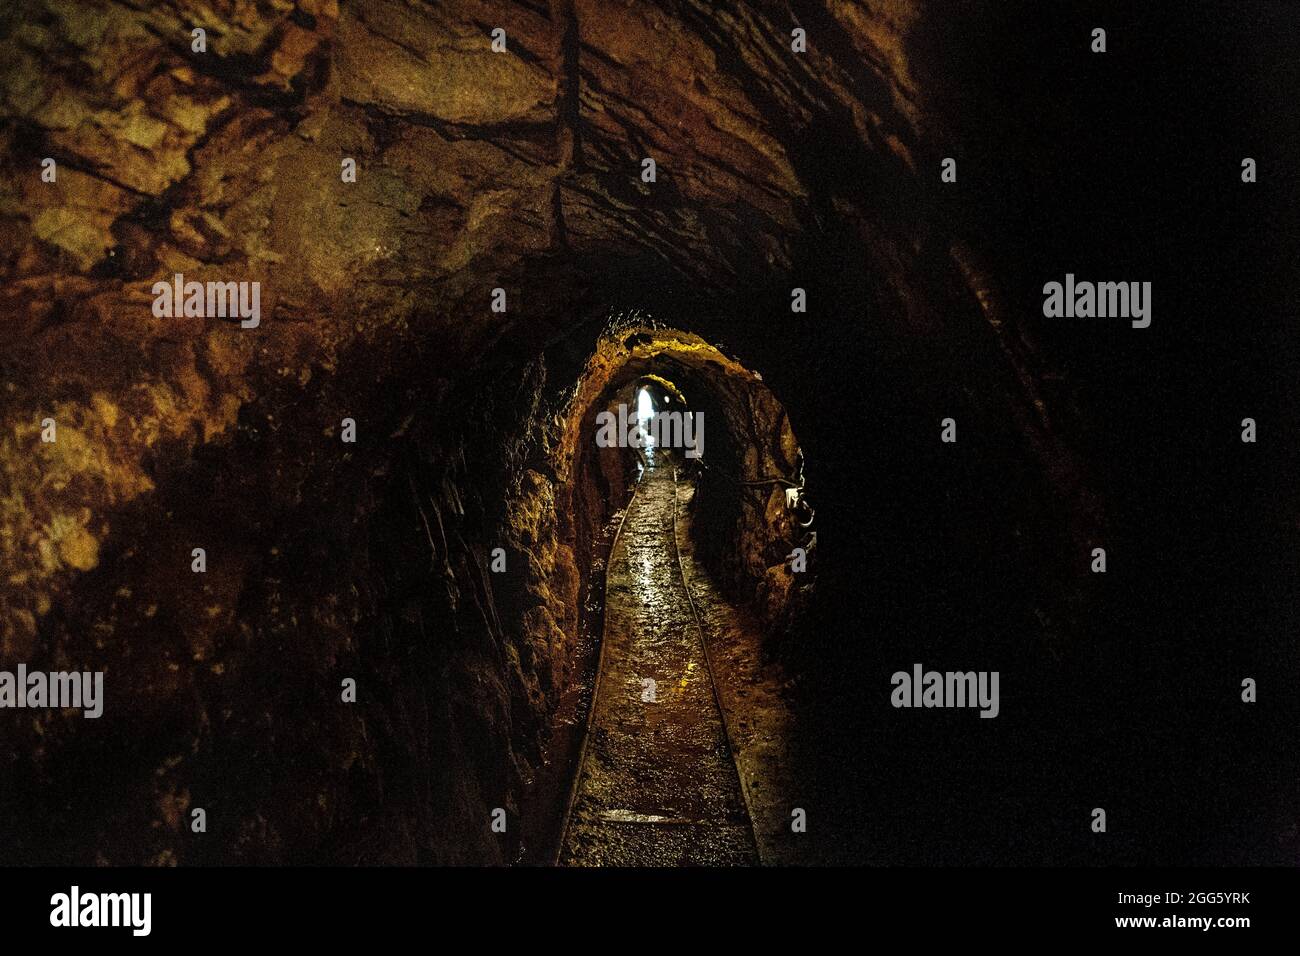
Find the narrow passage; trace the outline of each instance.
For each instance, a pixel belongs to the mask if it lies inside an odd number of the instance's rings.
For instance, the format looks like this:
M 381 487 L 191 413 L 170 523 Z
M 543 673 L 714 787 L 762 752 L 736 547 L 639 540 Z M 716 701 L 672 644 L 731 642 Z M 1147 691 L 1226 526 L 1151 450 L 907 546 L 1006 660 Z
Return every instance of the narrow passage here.
M 565 865 L 751 865 L 759 862 L 753 833 L 699 632 L 679 568 L 672 521 L 676 490 L 672 462 L 662 450 L 654 454 L 629 508 L 609 563 L 601 670 L 591 723 L 560 859 Z

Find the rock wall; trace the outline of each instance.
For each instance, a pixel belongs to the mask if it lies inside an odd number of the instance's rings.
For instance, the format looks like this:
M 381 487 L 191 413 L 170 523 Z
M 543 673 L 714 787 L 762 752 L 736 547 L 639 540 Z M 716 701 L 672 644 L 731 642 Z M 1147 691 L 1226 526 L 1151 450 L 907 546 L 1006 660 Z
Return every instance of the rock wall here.
M 579 417 L 554 422 L 587 354 L 564 338 L 626 299 L 721 331 L 799 259 L 798 235 L 835 214 L 870 232 L 883 286 L 907 286 L 907 252 L 856 205 L 864 183 L 890 181 L 905 195 L 926 118 L 901 42 L 920 15 L 911 5 L 827 4 L 796 13 L 784 4 L 496 3 L 158 3 L 22 1 L 0 14 L 3 311 L 7 318 L 0 494 L 0 660 L 105 670 L 110 718 L 97 725 L 56 712 L 6 729 L 3 816 L 14 861 L 100 859 L 106 862 L 507 861 L 519 854 L 517 827 L 501 840 L 485 829 L 491 807 L 517 813 L 518 793 L 544 758 L 547 714 L 567 674 L 581 553 L 611 504 L 611 462 L 578 460 Z M 261 282 L 261 325 L 153 314 L 152 284 L 180 273 L 188 280 Z M 836 151 L 857 169 L 827 181 L 818 156 Z M 790 55 L 790 30 L 799 23 L 816 37 L 804 58 Z M 207 810 L 210 832 L 200 840 L 186 826 L 193 807 Z M 761 547 L 741 560 L 751 575 L 771 560 Z M 508 573 L 488 571 L 492 547 L 505 548 Z M 358 680 L 357 704 L 339 701 L 343 678 Z M 489 32 L 504 27 L 509 53 L 492 53 Z M 58 442 L 39 442 L 44 418 L 57 421 Z M 659 163 L 654 185 L 639 178 L 644 157 Z M 356 445 L 340 442 L 343 418 L 356 421 Z M 207 549 L 207 572 L 189 570 L 196 547 Z M 56 160 L 56 182 L 40 179 L 41 158 Z M 493 288 L 506 290 L 506 312 L 489 309 Z M 570 350 L 558 373 L 539 355 Z M 345 159 L 356 160 L 356 182 L 342 181 Z

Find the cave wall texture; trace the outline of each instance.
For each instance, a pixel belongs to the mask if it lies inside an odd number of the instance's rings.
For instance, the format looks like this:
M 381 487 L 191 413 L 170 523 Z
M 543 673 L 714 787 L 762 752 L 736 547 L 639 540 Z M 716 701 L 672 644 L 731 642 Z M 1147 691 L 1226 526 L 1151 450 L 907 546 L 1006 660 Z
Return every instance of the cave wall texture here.
M 1153 334 L 1117 358 L 1098 358 L 1127 328 L 1082 339 L 1034 325 L 1041 281 L 1104 263 L 1157 278 L 1158 309 L 1277 318 L 1259 274 L 1296 289 L 1295 273 L 1265 241 L 1210 248 L 1146 203 L 1155 165 L 1222 141 L 1229 179 L 1265 100 L 1248 82 L 1235 88 L 1254 112 L 1222 95 L 1170 96 L 1184 69 L 1153 15 L 1132 14 L 1132 32 L 1165 56 L 1094 166 L 1135 219 L 1086 221 L 1098 187 L 1068 159 L 1095 133 L 1083 75 L 1113 93 L 1134 79 L 1090 75 L 1086 49 L 1043 76 L 1038 48 L 1092 21 L 1071 13 L 1049 28 L 1026 3 L 829 0 L 805 3 L 605 0 L 216 0 L 17 0 L 0 10 L 0 378 L 0 664 L 106 672 L 106 719 L 91 721 L 54 711 L 6 724 L 0 739 L 0 842 L 5 862 L 206 863 L 511 863 L 528 834 L 489 832 L 491 807 L 517 820 L 522 795 L 547 759 L 548 721 L 572 671 L 575 618 L 591 538 L 624 494 L 612 465 L 583 459 L 581 423 L 625 359 L 595 350 L 608 316 L 635 310 L 699 336 L 763 375 L 803 447 L 820 527 L 817 606 L 789 664 L 808 679 L 811 725 L 835 780 L 808 802 L 831 820 L 876 786 L 886 806 L 906 807 L 923 763 L 935 789 L 956 792 L 971 768 L 1037 783 L 1040 800 L 971 796 L 956 813 L 937 800 L 920 839 L 893 838 L 903 810 L 870 814 L 840 844 L 854 859 L 1089 860 L 1083 847 L 1042 841 L 1081 796 L 1046 765 L 1056 747 L 1105 779 L 1113 804 L 1161 785 L 1159 768 L 1111 774 L 1106 751 L 1124 720 L 1087 704 L 1103 649 L 1135 674 L 1185 642 L 1239 635 L 1234 664 L 1282 647 L 1291 607 L 1275 610 L 1297 530 L 1291 450 L 1261 449 L 1244 479 L 1221 468 L 1228 447 L 1192 443 L 1161 402 L 1197 393 L 1186 419 L 1232 431 L 1244 405 L 1290 407 L 1295 350 L 1277 322 L 1247 343 L 1210 320 L 1186 319 L 1195 354 Z M 891 746 L 856 674 L 931 659 L 955 643 L 1038 689 L 1013 750 L 914 730 Z M 1103 596 L 1080 555 L 1104 535 L 1121 566 L 1159 566 L 1175 595 L 1201 595 L 1207 582 L 1188 568 L 1213 566 L 1214 587 L 1251 594 L 1190 630 L 1126 612 L 1145 579 L 1113 575 Z M 262 325 L 152 315 L 150 286 L 178 272 L 190 280 L 260 280 Z M 1245 208 L 1196 179 L 1167 185 L 1197 224 L 1264 238 L 1281 230 L 1289 207 L 1275 192 Z M 1296 793 L 1278 766 L 1255 752 L 1241 757 L 1272 789 L 1249 808 L 1281 835 Z M 1219 838 L 1215 812 L 1241 795 L 1209 792 L 1207 855 L 1292 853 L 1296 830 L 1263 849 Z M 1109 859 L 1136 860 L 1174 845 L 1150 800 L 1146 837 L 1116 839 Z M 1201 72 L 1225 68 L 1236 38 L 1222 9 L 1202 29 Z M 984 455 L 983 464 L 958 470 L 932 438 L 945 414 Z M 1150 733 L 1195 764 L 1186 724 L 1170 719 Z M 1010 846 L 965 824 L 978 817 L 1014 822 L 1024 836 Z M 944 193 L 936 169 L 942 156 L 961 156 L 961 188 Z M 1062 257 L 1070 222 L 1092 236 L 1086 257 Z M 1263 572 L 1210 555 L 1274 554 Z M 1157 533 L 1176 500 L 1197 516 Z M 492 548 L 505 547 L 511 575 L 488 572 Z M 789 313 L 794 286 L 808 290 L 809 315 Z M 1199 298 L 1159 282 L 1194 274 Z M 342 678 L 358 680 L 357 704 L 338 702 Z M 192 807 L 209 814 L 202 839 L 187 828 Z M 791 54 L 793 27 L 808 30 L 808 52 Z M 207 573 L 190 572 L 193 547 L 207 549 Z M 39 442 L 44 418 L 57 420 L 58 442 Z M 508 52 L 490 51 L 492 28 L 506 29 Z M 357 421 L 357 443 L 339 443 L 345 417 Z M 340 182 L 342 159 L 356 159 L 356 183 Z M 55 184 L 38 176 L 45 156 L 58 162 Z M 657 160 L 657 182 L 641 181 L 642 158 Z M 488 307 L 495 287 L 507 290 L 506 313 Z M 1034 38 L 1010 51 L 994 35 Z

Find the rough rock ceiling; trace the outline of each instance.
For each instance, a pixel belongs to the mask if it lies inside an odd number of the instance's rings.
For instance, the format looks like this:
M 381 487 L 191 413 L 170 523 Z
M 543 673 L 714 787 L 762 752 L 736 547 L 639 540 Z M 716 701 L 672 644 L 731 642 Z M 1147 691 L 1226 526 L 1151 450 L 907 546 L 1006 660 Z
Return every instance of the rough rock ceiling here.
M 833 206 L 844 216 L 864 180 L 905 179 L 926 120 L 908 69 L 904 38 L 920 14 L 912 3 L 826 3 L 796 13 L 785 4 L 507 3 L 86 3 L 22 2 L 3 15 L 4 231 L 5 312 L 12 316 L 6 442 L 27 442 L 47 414 L 62 422 L 66 439 L 46 464 L 7 448 L 4 558 L 12 586 L 37 589 L 41 608 L 70 572 L 93 569 L 107 527 L 102 512 L 155 487 L 167 465 L 141 454 L 166 442 L 191 447 L 229 439 L 242 406 L 279 387 L 308 389 L 313 370 L 332 371 L 351 349 L 399 354 L 415 336 L 435 378 L 453 378 L 499 346 L 526 357 L 600 303 L 600 282 L 625 270 L 718 295 L 790 263 L 792 241 L 809 218 Z M 198 281 L 237 278 L 262 282 L 262 334 L 245 337 L 198 319 L 157 319 L 148 309 L 151 282 L 177 273 Z M 46 154 L 59 163 L 54 185 L 19 171 Z M 6 624 L 11 641 L 32 639 L 29 608 Z M 811 158 L 829 146 L 843 159 L 842 175 Z M 804 55 L 790 52 L 795 26 L 817 38 Z M 506 315 L 487 309 L 491 286 L 510 296 Z M 646 156 L 659 166 L 653 189 L 637 175 Z M 340 161 L 357 160 L 357 183 L 340 182 Z M 506 29 L 508 53 L 492 53 L 489 33 Z M 191 50 L 193 27 L 206 30 L 206 52 Z

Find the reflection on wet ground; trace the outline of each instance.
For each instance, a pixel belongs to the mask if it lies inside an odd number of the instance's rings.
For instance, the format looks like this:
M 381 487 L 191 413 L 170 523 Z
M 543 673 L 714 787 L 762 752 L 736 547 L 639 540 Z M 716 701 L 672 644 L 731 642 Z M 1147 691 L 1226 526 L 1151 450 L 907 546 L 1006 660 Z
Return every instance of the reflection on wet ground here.
M 675 488 L 671 461 L 652 459 L 629 510 L 608 568 L 602 673 L 577 792 L 559 862 L 570 865 L 742 865 L 758 863 L 754 837 L 696 624 L 679 569 L 673 535 Z

